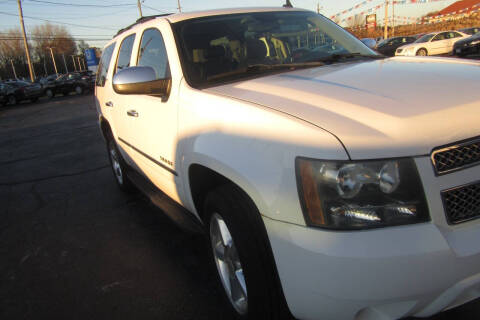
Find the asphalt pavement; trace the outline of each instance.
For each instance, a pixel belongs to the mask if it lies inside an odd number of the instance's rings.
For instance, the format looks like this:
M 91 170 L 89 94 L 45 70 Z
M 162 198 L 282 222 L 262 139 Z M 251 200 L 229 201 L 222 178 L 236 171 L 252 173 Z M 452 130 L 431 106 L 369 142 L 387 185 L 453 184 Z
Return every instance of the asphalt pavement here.
M 126 195 L 117 188 L 109 166 L 106 150 L 97 125 L 93 95 L 56 98 L 50 101 L 43 99 L 38 103 L 25 103 L 0 109 L 0 319 L 226 319 L 230 318 L 215 281 L 215 275 L 207 258 L 207 247 L 203 237 L 190 235 L 182 231 L 140 194 Z M 480 301 L 475 301 L 464 306 L 438 315 L 430 320 L 459 319 L 478 319 L 480 314 Z

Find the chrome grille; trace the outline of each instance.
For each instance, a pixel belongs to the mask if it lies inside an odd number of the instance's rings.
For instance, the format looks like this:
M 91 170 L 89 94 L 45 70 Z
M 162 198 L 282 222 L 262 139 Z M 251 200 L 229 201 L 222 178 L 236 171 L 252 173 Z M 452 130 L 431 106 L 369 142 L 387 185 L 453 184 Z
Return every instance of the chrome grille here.
M 432 154 L 432 161 L 437 174 L 445 174 L 457 170 L 472 166 L 480 163 L 480 138 L 472 141 L 457 144 L 440 149 L 434 150 Z
M 455 224 L 478 218 L 480 215 L 480 182 L 475 182 L 475 183 L 441 192 L 442 196 L 447 220 L 450 224 Z

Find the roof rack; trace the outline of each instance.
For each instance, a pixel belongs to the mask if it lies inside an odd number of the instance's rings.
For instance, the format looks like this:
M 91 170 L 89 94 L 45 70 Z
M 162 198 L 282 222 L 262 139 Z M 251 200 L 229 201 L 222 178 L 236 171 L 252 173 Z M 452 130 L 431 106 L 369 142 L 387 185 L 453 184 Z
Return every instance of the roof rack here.
M 136 20 L 136 22 L 126 27 L 121 29 L 115 34 L 113 38 L 130 29 L 136 25 L 147 21 L 155 19 L 155 18 L 167 16 L 173 14 L 171 13 L 164 13 L 166 14 L 161 14 L 148 16 L 144 16 Z

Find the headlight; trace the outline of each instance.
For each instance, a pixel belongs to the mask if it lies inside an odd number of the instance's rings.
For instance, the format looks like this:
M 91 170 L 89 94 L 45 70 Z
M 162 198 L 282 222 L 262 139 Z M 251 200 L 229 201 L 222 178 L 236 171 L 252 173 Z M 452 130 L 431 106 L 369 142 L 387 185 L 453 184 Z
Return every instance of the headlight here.
M 469 44 L 471 45 L 475 45 L 480 44 L 480 40 L 476 40 L 474 41 L 473 41 Z
M 308 225 L 339 230 L 350 230 L 381 227 L 425 222 L 430 220 L 423 189 L 416 167 L 412 159 L 397 159 L 377 161 L 323 161 L 300 158 L 296 159 L 297 183 L 304 216 Z

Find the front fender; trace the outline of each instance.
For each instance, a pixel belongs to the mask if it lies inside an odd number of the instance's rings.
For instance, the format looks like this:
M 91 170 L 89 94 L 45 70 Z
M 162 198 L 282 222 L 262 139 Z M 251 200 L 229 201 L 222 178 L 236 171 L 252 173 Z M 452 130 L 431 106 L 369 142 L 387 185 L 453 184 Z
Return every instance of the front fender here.
M 247 193 L 255 203 L 261 214 L 269 218 L 302 225 L 305 224 L 298 196 L 295 172 L 295 159 L 299 156 L 314 158 L 348 160 L 348 156 L 339 141 L 331 134 L 311 124 L 288 115 L 250 103 L 220 96 L 202 91 L 184 87 L 182 92 L 179 113 L 179 139 L 177 153 L 177 163 L 181 163 L 182 172 L 186 173 L 191 165 L 198 164 L 206 167 L 231 180 Z M 192 212 L 196 212 L 191 193 L 187 174 L 183 174 L 186 205 Z

